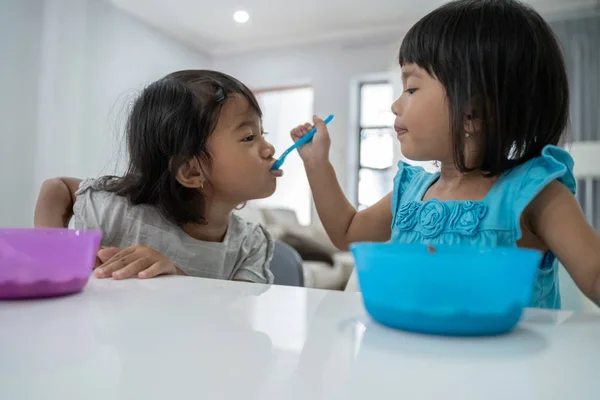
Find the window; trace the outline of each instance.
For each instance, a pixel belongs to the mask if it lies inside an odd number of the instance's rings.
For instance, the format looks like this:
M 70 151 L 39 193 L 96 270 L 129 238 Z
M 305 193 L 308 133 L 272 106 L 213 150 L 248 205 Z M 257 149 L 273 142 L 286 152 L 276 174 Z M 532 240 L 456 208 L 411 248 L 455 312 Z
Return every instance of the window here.
M 263 128 L 268 134 L 266 138 L 276 148 L 276 157 L 293 144 L 289 134 L 291 128 L 306 122 L 310 122 L 313 114 L 313 100 L 314 96 L 312 87 L 297 87 L 274 90 L 258 91 L 256 96 L 263 112 Z M 285 173 L 283 177 L 278 179 L 277 188 L 273 196 L 254 202 L 261 207 L 270 208 L 284 208 L 294 210 L 299 222 L 304 225 L 309 225 L 311 218 L 311 211 L 312 199 L 309 185 L 302 162 L 297 152 L 293 152 L 286 159 L 284 167 Z
M 397 144 L 396 135 L 393 128 L 394 116 L 390 109 L 394 96 L 392 84 L 388 81 L 378 81 L 361 83 L 359 90 L 359 126 L 360 130 L 358 152 L 358 210 L 371 206 L 391 191 L 393 187 L 394 161 L 394 148 Z

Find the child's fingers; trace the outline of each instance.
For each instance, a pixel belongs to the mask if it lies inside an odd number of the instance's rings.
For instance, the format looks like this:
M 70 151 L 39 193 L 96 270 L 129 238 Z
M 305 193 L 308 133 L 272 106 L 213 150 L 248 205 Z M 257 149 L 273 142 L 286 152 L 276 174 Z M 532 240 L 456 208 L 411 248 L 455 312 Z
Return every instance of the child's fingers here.
M 104 264 L 99 267 L 95 269 L 94 273 L 97 278 L 107 278 L 112 276 L 113 272 L 125 266 L 126 265 L 122 263 L 117 261 L 116 262 L 112 262 L 109 264 Z
M 301 138 L 309 132 L 313 127 L 310 123 L 305 123 L 304 125 L 300 125 L 293 129 L 292 129 L 291 133 L 292 139 L 296 140 Z
M 161 275 L 165 274 L 172 273 L 174 268 L 171 264 L 164 262 L 156 262 L 146 269 L 138 273 L 138 277 L 142 279 L 146 279 L 155 277 Z
M 97 259 L 101 262 L 99 263 L 104 263 L 108 262 L 111 258 L 117 255 L 121 250 L 121 249 L 114 247 L 104 247 L 99 250 L 97 254 Z
M 100 278 L 104 278 L 111 277 L 115 271 L 119 270 L 131 264 L 137 260 L 138 256 L 134 254 L 124 254 L 126 255 L 119 254 L 112 258 L 107 262 L 95 270 L 96 277 Z
M 109 264 L 115 261 L 123 258 L 135 252 L 135 247 L 132 246 L 125 249 L 117 251 L 114 255 L 107 260 L 106 259 L 105 263 Z
M 101 251 L 106 248 L 104 246 L 100 246 L 100 247 L 96 255 L 95 262 L 93 269 L 95 270 L 98 267 L 104 263 L 104 262 L 99 256 L 100 251 Z
M 122 268 L 117 270 L 112 273 L 112 277 L 115 279 L 125 279 L 137 276 L 140 272 L 148 268 L 151 262 L 149 259 L 144 257 L 136 260 Z
M 316 115 L 314 115 L 313 118 L 314 125 L 317 129 L 317 134 L 328 134 L 326 125 L 322 119 Z
M 295 141 L 299 139 L 304 135 L 303 132 L 303 127 L 304 126 L 300 125 L 291 130 L 290 134 L 293 140 Z

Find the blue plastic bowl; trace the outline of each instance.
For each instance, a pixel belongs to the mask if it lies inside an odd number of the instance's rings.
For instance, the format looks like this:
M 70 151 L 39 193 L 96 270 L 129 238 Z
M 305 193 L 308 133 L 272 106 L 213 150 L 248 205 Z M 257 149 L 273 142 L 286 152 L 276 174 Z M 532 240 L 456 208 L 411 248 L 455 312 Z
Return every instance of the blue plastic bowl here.
M 542 252 L 516 248 L 488 248 L 465 246 L 437 246 L 431 247 L 421 244 L 381 243 L 358 243 L 350 246 L 355 259 L 359 282 L 366 310 L 375 321 L 392 328 L 421 333 L 455 336 L 484 336 L 501 334 L 511 331 L 519 321 L 523 310 L 529 303 L 532 292 L 533 282 L 542 259 Z

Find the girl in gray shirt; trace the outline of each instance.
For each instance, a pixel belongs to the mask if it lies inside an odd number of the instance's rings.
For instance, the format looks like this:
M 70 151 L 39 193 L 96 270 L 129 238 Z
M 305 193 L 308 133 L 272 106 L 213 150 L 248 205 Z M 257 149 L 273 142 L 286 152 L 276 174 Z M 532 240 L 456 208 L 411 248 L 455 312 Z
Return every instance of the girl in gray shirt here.
M 274 149 L 263 137 L 260 108 L 252 92 L 238 80 L 219 72 L 202 70 L 187 70 L 173 73 L 151 84 L 143 90 L 133 105 L 126 128 L 129 163 L 126 173 L 120 177 L 111 176 L 82 181 L 74 178 L 55 178 L 44 182 L 36 207 L 34 222 L 38 227 L 66 227 L 71 218 L 75 229 L 97 229 L 103 232 L 102 244 L 105 248 L 98 253 L 101 264 L 96 270 L 96 276 L 122 279 L 136 276 L 146 278 L 164 274 L 182 274 L 210 278 L 272 283 L 273 276 L 269 269 L 273 248 L 272 238 L 262 226 L 244 220 L 232 213 L 237 206 L 249 200 L 267 197 L 274 192 L 280 171 L 272 171 Z

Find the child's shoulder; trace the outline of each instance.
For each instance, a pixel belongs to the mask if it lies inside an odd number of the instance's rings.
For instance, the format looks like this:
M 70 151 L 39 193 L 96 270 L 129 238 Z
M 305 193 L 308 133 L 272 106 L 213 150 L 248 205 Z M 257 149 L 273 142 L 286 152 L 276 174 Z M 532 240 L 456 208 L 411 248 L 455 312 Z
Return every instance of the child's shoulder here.
M 262 243 L 270 243 L 274 240 L 269 232 L 261 223 L 249 220 L 241 216 L 236 213 L 232 213 L 230 217 L 229 231 L 231 236 L 241 239 L 244 242 L 249 242 L 253 245 L 258 245 Z
M 517 189 L 519 197 L 529 198 L 536 195 L 543 189 L 555 180 L 563 184 L 571 193 L 575 194 L 576 186 L 576 180 L 573 172 L 574 164 L 573 158 L 565 149 L 552 145 L 546 145 L 542 151 L 541 155 L 515 167 L 505 173 L 498 181 L 505 190 L 515 191 Z
M 409 179 L 416 176 L 425 175 L 433 175 L 429 172 L 423 167 L 424 166 L 413 164 L 402 160 L 398 162 L 397 167 L 398 168 L 396 176 L 401 176 L 405 179 Z
M 78 195 L 83 193 L 89 190 L 95 190 L 93 191 L 102 190 L 102 183 L 106 180 L 105 176 L 100 178 L 88 178 L 84 179 L 80 182 L 78 191 L 75 193 Z
M 112 178 L 103 177 L 86 179 L 80 183 L 73 208 L 73 221 L 75 229 L 93 229 L 102 230 L 104 234 L 103 245 L 117 246 L 118 242 L 127 238 L 131 239 L 132 243 L 139 242 L 141 235 L 148 235 L 152 232 L 162 232 L 163 234 L 176 233 L 176 229 L 174 225 L 165 219 L 156 207 L 149 205 L 133 205 L 127 198 L 107 190 L 107 184 Z
M 78 190 L 75 195 L 80 195 L 84 193 L 89 191 L 100 192 L 106 192 L 106 186 L 118 178 L 110 176 L 103 176 L 95 178 L 88 178 L 84 179 L 80 182 Z
M 567 151 L 556 146 L 548 145 L 542 151 L 540 155 L 521 164 L 504 173 L 498 180 L 486 198 L 488 205 L 497 211 L 499 216 L 508 220 L 512 219 L 517 239 L 522 238 L 522 231 L 521 220 L 536 198 L 546 189 L 554 187 L 575 194 L 576 186 L 576 180 L 573 173 L 573 159 Z
M 162 222 L 166 222 L 156 207 L 144 204 L 136 205 L 132 204 L 128 198 L 117 194 L 109 190 L 110 185 L 118 178 L 107 176 L 97 178 L 89 178 L 82 181 L 76 194 L 76 205 L 82 207 L 86 207 L 94 209 L 100 212 L 106 216 L 125 217 L 143 221 L 148 219 L 153 220 L 159 220 Z
M 430 185 L 438 174 L 429 172 L 422 167 L 417 165 L 413 165 L 403 161 L 398 162 L 398 170 L 394 178 L 393 187 L 392 204 L 394 208 L 401 196 L 404 199 L 416 199 L 423 194 L 422 189 Z
M 116 195 L 105 190 L 106 184 L 111 179 L 107 177 L 103 177 L 99 178 L 87 178 L 81 181 L 78 189 L 75 193 L 76 197 L 75 208 L 88 207 L 100 210 L 103 212 L 109 211 L 115 207 L 115 202 L 120 203 L 125 203 L 125 199 L 118 198 Z

